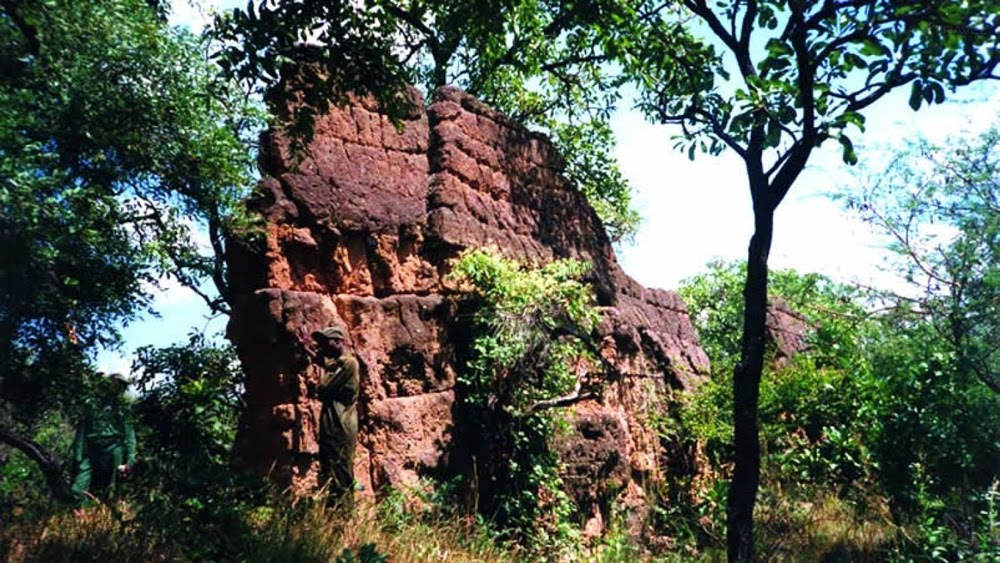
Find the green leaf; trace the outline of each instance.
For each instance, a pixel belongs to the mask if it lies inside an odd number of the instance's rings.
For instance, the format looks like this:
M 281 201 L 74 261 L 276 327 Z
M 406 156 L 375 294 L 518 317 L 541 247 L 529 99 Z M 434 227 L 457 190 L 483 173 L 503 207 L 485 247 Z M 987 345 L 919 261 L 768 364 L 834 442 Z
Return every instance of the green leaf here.
M 842 146 L 842 158 L 845 163 L 849 165 L 853 165 L 857 164 L 858 160 L 852 141 L 847 136 L 842 134 L 838 139 Z
M 867 38 L 862 41 L 860 52 L 861 55 L 870 57 L 883 55 L 885 52 L 885 48 L 876 40 L 871 38 Z
M 922 86 L 920 80 L 914 80 L 911 87 L 911 91 L 909 99 L 909 105 L 914 111 L 919 110 L 923 100 L 922 97 Z
M 781 134 L 780 124 L 776 120 L 770 119 L 767 122 L 766 130 L 765 145 L 768 147 L 777 147 L 780 142 Z
M 787 57 L 793 55 L 794 51 L 790 45 L 778 39 L 772 39 L 767 42 L 766 49 L 770 57 Z

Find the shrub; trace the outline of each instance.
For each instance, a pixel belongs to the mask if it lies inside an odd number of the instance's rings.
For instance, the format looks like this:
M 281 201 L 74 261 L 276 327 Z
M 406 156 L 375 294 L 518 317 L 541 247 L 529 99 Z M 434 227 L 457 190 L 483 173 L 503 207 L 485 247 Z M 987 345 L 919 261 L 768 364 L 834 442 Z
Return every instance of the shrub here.
M 459 378 L 461 399 L 477 427 L 472 433 L 490 437 L 490 450 L 483 453 L 484 475 L 497 478 L 496 489 L 481 508 L 493 516 L 498 526 L 541 552 L 557 552 L 573 544 L 577 533 L 570 520 L 574 510 L 559 476 L 560 460 L 549 444 L 565 421 L 549 401 L 562 397 L 582 396 L 581 374 L 597 361 L 590 352 L 590 336 L 598 319 L 591 288 L 579 280 L 588 272 L 590 266 L 575 260 L 558 260 L 540 268 L 528 268 L 491 250 L 469 250 L 460 256 L 450 277 L 467 289 L 475 319 L 471 356 Z

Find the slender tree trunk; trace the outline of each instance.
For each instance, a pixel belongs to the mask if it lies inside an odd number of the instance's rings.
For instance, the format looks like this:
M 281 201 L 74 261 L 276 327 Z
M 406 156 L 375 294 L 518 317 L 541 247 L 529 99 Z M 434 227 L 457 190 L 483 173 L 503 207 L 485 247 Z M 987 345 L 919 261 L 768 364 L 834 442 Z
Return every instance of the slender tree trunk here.
M 765 347 L 768 280 L 768 259 L 773 233 L 773 209 L 768 205 L 755 206 L 755 231 L 748 248 L 747 275 L 744 287 L 745 309 L 740 363 L 735 368 L 733 385 L 734 401 L 734 432 L 735 466 L 727 502 L 727 547 L 729 560 L 744 562 L 753 560 L 753 516 L 760 476 L 760 453 L 758 419 L 758 407 L 759 389 L 763 368 Z

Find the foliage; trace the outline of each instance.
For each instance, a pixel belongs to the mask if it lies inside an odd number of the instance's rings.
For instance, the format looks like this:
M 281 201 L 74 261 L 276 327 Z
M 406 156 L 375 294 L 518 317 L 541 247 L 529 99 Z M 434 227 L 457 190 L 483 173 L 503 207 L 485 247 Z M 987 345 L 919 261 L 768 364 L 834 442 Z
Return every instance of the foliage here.
M 882 325 L 883 331 L 872 339 L 870 355 L 873 372 L 878 375 L 874 407 L 879 415 L 872 421 L 870 443 L 879 463 L 879 476 L 898 516 L 916 513 L 929 497 L 958 502 L 972 491 L 984 489 L 1000 474 L 1000 431 L 995 425 L 982 423 L 1000 415 L 1000 398 L 980 384 L 974 375 L 961 369 L 930 323 L 905 316 L 892 316 Z
M 305 103 L 293 105 L 292 130 L 309 138 L 312 130 L 312 116 L 335 104 L 343 104 L 351 92 L 373 95 L 390 115 L 400 115 L 407 110 L 403 88 L 413 82 L 431 92 L 440 85 L 455 84 L 518 121 L 550 133 L 569 160 L 569 174 L 591 200 L 615 240 L 629 237 L 637 228 L 637 214 L 630 208 L 631 191 L 613 159 L 614 140 L 609 127 L 610 112 L 617 103 L 624 76 L 615 70 L 614 61 L 631 45 L 654 33 L 672 47 L 691 42 L 681 26 L 658 17 L 667 4 L 638 0 L 595 0 L 579 3 L 554 2 L 549 0 L 420 1 L 376 0 L 352 3 L 332 3 L 319 0 L 293 3 L 253 2 L 218 19 L 214 30 L 222 45 L 219 61 L 232 75 L 267 94 L 283 116 L 290 101 Z
M 34 421 L 47 410 L 77 403 L 83 389 L 89 355 L 99 346 L 114 346 L 119 340 L 118 329 L 148 308 L 151 294 L 161 276 L 172 276 L 198 291 L 206 276 L 217 282 L 220 298 L 204 295 L 218 311 L 226 309 L 221 232 L 248 227 L 238 203 L 250 181 L 251 156 L 239 132 L 248 118 L 243 103 L 205 60 L 200 40 L 183 31 L 169 28 L 151 4 L 140 0 L 88 2 L 26 0 L 0 3 L 0 216 L 0 244 L 5 248 L 0 285 L 0 387 L 5 415 L 14 417 L 18 428 L 30 432 Z M 206 256 L 194 233 L 204 226 L 214 253 Z
M 474 431 L 490 438 L 507 459 L 493 472 L 503 479 L 496 485 L 500 491 L 486 509 L 500 528 L 508 529 L 536 550 L 555 552 L 568 547 L 574 532 L 569 522 L 572 508 L 559 476 L 559 459 L 549 447 L 561 420 L 554 407 L 585 397 L 581 377 L 593 362 L 588 339 L 598 320 L 591 288 L 578 280 L 588 272 L 590 266 L 572 259 L 558 260 L 536 269 L 527 268 L 490 250 L 470 250 L 461 255 L 454 265 L 452 279 L 466 285 L 475 299 L 474 328 L 471 357 L 460 378 L 462 398 L 482 426 Z
M 681 3 L 710 39 L 698 49 L 670 52 L 653 44 L 637 50 L 628 65 L 639 85 L 642 109 L 654 120 L 682 127 L 677 148 L 686 147 L 691 159 L 698 150 L 712 154 L 731 149 L 744 161 L 756 224 L 748 252 L 741 356 L 733 382 L 735 467 L 728 505 L 728 543 L 730 560 L 748 561 L 753 558 L 753 516 L 760 476 L 758 398 L 765 361 L 766 306 L 768 291 L 768 259 L 773 236 L 774 212 L 794 184 L 815 149 L 833 138 L 841 144 L 844 163 L 853 164 L 859 160 L 847 131 L 864 129 L 863 111 L 896 88 L 911 87 L 910 107 L 945 101 L 945 91 L 980 80 L 997 78 L 1000 59 L 1000 4 L 995 0 L 948 3 L 934 1 L 810 2 L 776 0 L 716 2 L 685 0 Z M 732 62 L 730 74 L 715 46 Z
M 780 299 L 801 315 L 808 328 L 805 338 L 805 350 L 781 367 L 777 367 L 773 341 L 768 346 L 768 361 L 760 393 L 760 407 L 763 439 L 767 449 L 804 478 L 819 480 L 858 478 L 857 457 L 861 455 L 860 445 L 852 434 L 869 420 L 858 396 L 868 383 L 864 367 L 858 363 L 863 338 L 870 324 L 858 290 L 832 282 L 817 274 L 800 274 L 791 270 L 772 272 L 772 300 Z M 745 274 L 745 266 L 734 263 L 713 262 L 708 271 L 683 282 L 680 291 L 692 313 L 692 319 L 713 367 L 713 378 L 693 399 L 683 414 L 687 426 L 698 440 L 705 440 L 710 458 L 721 464 L 731 461 L 732 419 L 731 374 L 741 351 L 737 328 L 743 316 L 743 303 L 739 296 Z
M 996 0 L 956 3 L 879 1 L 863 3 L 769 1 L 709 3 L 693 0 L 681 2 L 704 27 L 714 43 L 735 57 L 735 80 L 716 57 L 714 74 L 677 72 L 675 61 L 655 58 L 662 49 L 646 52 L 649 71 L 643 75 L 643 109 L 662 122 L 685 125 L 685 133 L 678 141 L 693 155 L 696 150 L 716 154 L 729 147 L 746 160 L 760 165 L 763 151 L 775 150 L 770 168 L 758 170 L 766 176 L 770 189 L 759 194 L 767 205 L 776 206 L 816 146 L 831 138 L 842 144 L 844 161 L 852 164 L 858 161 L 847 129 L 865 130 L 862 112 L 895 88 L 911 86 L 910 106 L 916 111 L 922 104 L 943 103 L 948 90 L 981 79 L 995 78 L 1000 56 L 997 40 L 1000 23 Z
M 192 333 L 188 342 L 163 348 L 143 347 L 136 351 L 135 371 L 141 395 L 137 408 L 143 421 L 151 431 L 145 444 L 147 456 L 156 460 L 157 465 L 167 464 L 172 468 L 171 475 L 177 477 L 179 463 L 194 471 L 207 466 L 222 469 L 228 464 L 228 456 L 234 442 L 237 419 L 243 408 L 242 389 L 242 374 L 233 348 L 228 345 L 218 347 L 211 345 L 200 333 Z
M 832 519 L 862 519 L 854 526 L 874 534 L 855 537 L 858 550 L 952 558 L 987 557 L 997 541 L 976 539 L 992 530 L 987 499 L 1000 468 L 1000 435 L 995 425 L 982 423 L 1000 416 L 1000 400 L 971 373 L 963 370 L 935 327 L 935 319 L 897 309 L 867 314 L 862 306 L 871 303 L 863 293 L 812 274 L 774 272 L 773 299 L 783 298 L 808 321 L 807 348 L 780 364 L 772 351 L 760 390 L 764 478 L 771 488 L 762 498 L 759 516 L 762 532 L 756 544 L 761 553 L 785 553 L 790 541 L 832 546 L 812 536 L 793 539 L 780 530 L 809 528 L 816 533 L 843 535 L 838 529 L 852 524 L 802 520 L 802 507 L 831 502 Z M 741 265 L 714 263 L 708 273 L 689 279 L 682 289 L 713 366 L 731 366 L 739 355 L 739 344 L 728 329 L 740 318 Z M 682 431 L 704 444 L 716 478 L 725 478 L 731 468 L 731 407 L 729 369 L 713 370 L 713 379 L 691 396 L 679 419 Z M 700 493 L 696 510 L 711 516 L 705 524 L 710 531 L 720 526 L 709 489 Z M 893 523 L 890 529 L 879 523 L 887 517 Z
M 70 512 L 59 512 L 43 518 L 15 520 L 0 530 L 0 548 L 11 561 L 181 561 L 314 562 L 347 561 L 370 563 L 385 561 L 456 561 L 461 562 L 514 561 L 517 554 L 496 545 L 475 526 L 457 518 L 414 518 L 406 521 L 385 522 L 375 504 L 360 502 L 349 520 L 324 508 L 323 503 L 304 499 L 296 504 L 289 503 L 287 498 L 275 495 L 262 501 L 242 506 L 238 512 L 240 529 L 213 527 L 212 543 L 227 545 L 228 551 L 206 555 L 197 542 L 210 541 L 208 537 L 173 535 L 181 531 L 169 523 L 184 517 L 175 505 L 162 507 L 168 513 L 156 521 L 134 518 L 137 509 L 142 512 L 141 498 Z
M 872 180 L 863 194 L 846 197 L 846 204 L 890 238 L 890 247 L 901 260 L 900 273 L 913 290 L 906 296 L 888 296 L 889 301 L 933 319 L 940 339 L 945 342 L 961 368 L 974 374 L 994 392 L 1000 393 L 1000 130 L 993 128 L 974 140 L 956 139 L 948 145 L 958 148 L 946 149 L 922 141 L 913 143 L 899 152 L 888 169 Z
M 0 518 L 8 518 L 11 514 L 24 511 L 43 511 L 50 508 L 49 496 L 43 476 L 37 469 L 36 463 L 17 449 L 0 449 Z M 36 421 L 36 431 L 28 437 L 49 451 L 66 452 L 70 451 L 73 434 L 72 421 L 66 419 L 64 414 L 54 410 L 49 410 Z
M 136 519 L 149 529 L 167 532 L 157 540 L 169 544 L 171 536 L 186 537 L 186 554 L 196 559 L 215 559 L 235 550 L 250 532 L 243 520 L 243 512 L 262 502 L 264 491 L 258 479 L 242 473 L 231 465 L 230 453 L 235 439 L 238 417 L 242 410 L 242 374 L 233 347 L 212 345 L 202 334 L 192 333 L 187 343 L 161 348 L 145 347 L 138 349 L 133 367 L 140 393 L 135 409 L 139 423 L 141 464 L 131 491 L 136 499 Z
M 859 195 L 846 197 L 847 204 L 886 234 L 897 257 L 900 276 L 911 285 L 905 296 L 884 292 L 880 296 L 892 309 L 883 319 L 884 330 L 873 337 L 870 354 L 878 379 L 881 417 L 874 421 L 871 444 L 880 461 L 879 476 L 897 518 L 913 522 L 918 526 L 912 546 L 924 557 L 990 558 L 1000 544 L 991 515 L 996 476 L 1000 473 L 1000 436 L 995 425 L 982 422 L 995 419 L 1000 411 L 997 309 L 1000 304 L 998 251 L 1000 247 L 998 155 L 998 132 L 992 128 L 973 141 L 953 142 L 948 150 L 919 141 L 900 151 L 890 166 Z
M 530 414 L 532 406 L 538 401 L 569 393 L 577 382 L 578 375 L 572 362 L 588 358 L 590 353 L 580 341 L 580 336 L 588 336 L 598 321 L 592 288 L 580 281 L 590 270 L 589 264 L 570 259 L 558 260 L 536 269 L 526 268 L 514 260 L 504 258 L 495 250 L 470 250 L 461 255 L 454 265 L 452 278 L 460 283 L 467 283 L 481 302 L 476 312 L 476 323 L 486 331 L 473 344 L 475 356 L 462 380 L 469 386 L 469 399 L 477 403 L 497 402 L 517 416 Z M 560 333 L 570 338 L 559 339 Z

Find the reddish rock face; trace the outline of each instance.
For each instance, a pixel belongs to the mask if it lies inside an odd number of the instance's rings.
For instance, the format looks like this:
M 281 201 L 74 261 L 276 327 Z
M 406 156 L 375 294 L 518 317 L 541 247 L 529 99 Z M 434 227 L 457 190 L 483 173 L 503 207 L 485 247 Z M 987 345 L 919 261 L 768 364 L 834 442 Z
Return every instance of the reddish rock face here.
M 507 255 L 536 264 L 567 256 L 589 261 L 603 319 L 599 331 L 603 355 L 614 367 L 601 402 L 578 404 L 569 415 L 575 430 L 556 445 L 567 464 L 566 482 L 582 513 L 598 524 L 612 497 L 622 491 L 635 497 L 638 483 L 663 477 L 663 452 L 649 417 L 664 407 L 672 390 L 692 388 L 708 374 L 708 360 L 698 344 L 683 301 L 673 292 L 643 288 L 622 272 L 600 221 L 581 193 L 562 177 L 564 162 L 544 136 L 529 132 L 455 88 L 441 88 L 428 108 L 414 91 L 417 109 L 400 130 L 363 102 L 320 116 L 307 155 L 298 162 L 290 156 L 288 140 L 277 130 L 266 135 L 261 161 L 264 176 L 253 204 L 266 220 L 266 246 L 258 251 L 237 250 L 229 256 L 232 286 L 239 295 L 229 328 L 247 373 L 247 408 L 237 446 L 244 462 L 298 492 L 316 484 L 318 409 L 314 386 L 320 374 L 303 353 L 306 334 L 332 323 L 345 324 L 361 367 L 360 434 L 355 474 L 369 492 L 416 484 L 422 477 L 449 477 L 474 467 L 473 451 L 490 437 L 474 435 L 463 423 L 454 385 L 470 335 L 454 289 L 444 280 L 452 259 L 465 248 L 494 245 Z
M 806 337 L 810 327 L 808 322 L 801 314 L 794 310 L 782 299 L 772 298 L 768 305 L 766 324 L 768 337 L 775 344 L 775 366 L 780 367 L 787 365 L 791 358 L 798 353 L 804 351 L 807 347 Z

